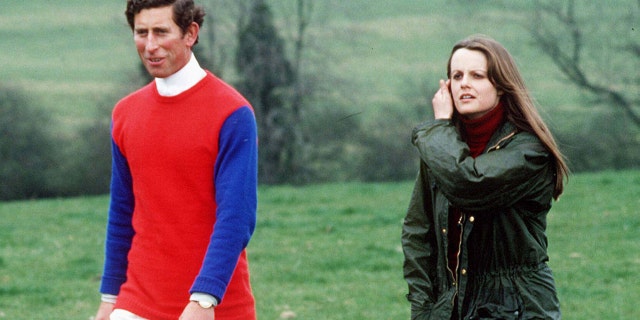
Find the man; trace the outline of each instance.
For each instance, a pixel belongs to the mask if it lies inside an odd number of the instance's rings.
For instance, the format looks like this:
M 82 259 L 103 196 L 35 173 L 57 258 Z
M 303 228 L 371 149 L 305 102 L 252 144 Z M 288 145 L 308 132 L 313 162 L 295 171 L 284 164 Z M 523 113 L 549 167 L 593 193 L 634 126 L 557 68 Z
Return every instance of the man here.
M 104 272 L 101 285 L 102 301 L 95 319 L 255 319 L 255 303 L 251 290 L 245 249 L 253 233 L 256 220 L 257 192 L 257 133 L 254 115 L 250 105 L 239 93 L 209 72 L 201 69 L 192 53 L 205 12 L 191 0 L 128 0 L 126 14 L 141 61 L 156 80 L 118 102 L 113 111 L 112 134 L 113 163 L 111 189 L 111 200 L 107 229 Z

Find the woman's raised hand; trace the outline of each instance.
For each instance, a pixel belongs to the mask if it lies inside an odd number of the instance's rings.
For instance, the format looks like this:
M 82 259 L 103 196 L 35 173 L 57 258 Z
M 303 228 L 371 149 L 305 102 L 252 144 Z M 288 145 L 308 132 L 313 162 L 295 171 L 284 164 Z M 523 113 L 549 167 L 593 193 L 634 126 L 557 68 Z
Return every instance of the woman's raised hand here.
M 447 79 L 446 81 L 441 79 L 439 83 L 440 84 L 440 88 L 435 94 L 432 100 L 432 105 L 435 119 L 451 119 L 453 115 L 454 108 L 451 94 L 449 86 L 451 82 Z

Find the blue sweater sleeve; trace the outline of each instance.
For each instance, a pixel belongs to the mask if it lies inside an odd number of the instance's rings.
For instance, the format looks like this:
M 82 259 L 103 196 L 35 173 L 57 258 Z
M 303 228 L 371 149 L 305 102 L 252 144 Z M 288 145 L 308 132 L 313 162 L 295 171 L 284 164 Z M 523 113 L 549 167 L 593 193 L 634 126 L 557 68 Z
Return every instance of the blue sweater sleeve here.
M 190 293 L 199 292 L 211 294 L 221 302 L 240 255 L 248 244 L 256 225 L 257 195 L 257 159 L 258 155 L 256 122 L 252 110 L 248 107 L 243 107 L 237 110 L 226 119 L 220 132 L 218 156 L 215 166 L 215 182 L 217 210 L 214 229 L 202 267 L 192 286 Z
M 126 272 L 128 264 L 127 256 L 130 249 L 134 231 L 132 224 L 132 218 L 134 206 L 134 202 L 131 173 L 127 161 L 114 141 L 112 139 L 112 162 L 111 195 L 106 237 L 105 246 L 105 259 L 104 268 L 100 290 L 101 293 L 117 295 L 120 290 L 120 286 L 126 281 Z

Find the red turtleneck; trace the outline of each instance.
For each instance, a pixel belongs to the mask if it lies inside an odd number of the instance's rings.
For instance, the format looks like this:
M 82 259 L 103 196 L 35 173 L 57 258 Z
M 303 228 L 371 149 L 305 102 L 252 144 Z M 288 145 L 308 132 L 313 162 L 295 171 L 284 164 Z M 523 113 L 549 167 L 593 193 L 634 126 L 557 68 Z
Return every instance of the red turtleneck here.
M 502 103 L 500 102 L 496 106 L 486 114 L 479 118 L 475 119 L 471 119 L 461 118 L 462 125 L 466 142 L 470 149 L 472 158 L 475 158 L 483 152 L 490 139 L 493 134 L 502 123 L 504 119 L 504 109 Z
M 492 136 L 505 119 L 503 103 L 499 102 L 497 106 L 481 117 L 476 119 L 471 119 L 461 118 L 463 135 L 470 150 L 470 155 L 474 158 L 482 154 Z M 462 214 L 459 209 L 453 208 L 449 217 L 449 245 L 448 247 L 449 267 L 457 278 L 457 275 L 455 274 L 458 263 L 459 244 L 461 240 L 461 225 L 459 224 Z

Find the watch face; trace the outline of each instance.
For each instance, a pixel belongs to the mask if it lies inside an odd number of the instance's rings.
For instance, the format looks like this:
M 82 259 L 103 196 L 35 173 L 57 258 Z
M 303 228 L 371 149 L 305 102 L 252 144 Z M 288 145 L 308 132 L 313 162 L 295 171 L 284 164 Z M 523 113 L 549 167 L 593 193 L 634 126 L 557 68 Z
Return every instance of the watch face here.
M 198 301 L 198 304 L 203 308 L 207 309 L 212 307 L 214 305 L 211 303 L 202 301 Z

